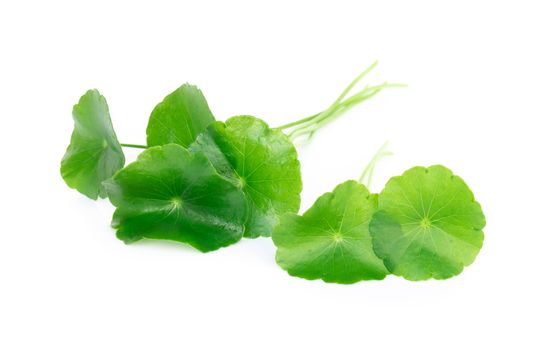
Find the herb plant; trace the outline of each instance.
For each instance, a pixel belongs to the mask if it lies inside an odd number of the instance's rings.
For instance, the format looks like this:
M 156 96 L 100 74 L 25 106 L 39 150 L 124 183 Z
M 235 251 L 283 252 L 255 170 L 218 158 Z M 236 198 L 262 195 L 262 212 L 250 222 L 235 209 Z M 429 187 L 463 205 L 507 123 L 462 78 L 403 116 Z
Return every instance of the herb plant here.
M 303 215 L 298 215 L 302 185 L 300 166 L 294 141 L 310 141 L 318 130 L 354 106 L 373 97 L 384 89 L 402 85 L 385 83 L 366 87 L 350 96 L 355 86 L 376 66 L 375 62 L 358 76 L 327 109 L 317 114 L 277 127 L 270 127 L 265 121 L 253 116 L 234 116 L 222 122 L 215 119 L 202 92 L 194 85 L 184 84 L 164 98 L 151 113 L 146 132 L 146 145 L 120 144 L 113 129 L 106 100 L 97 90 L 88 90 L 73 108 L 74 128 L 70 143 L 61 163 L 61 174 L 67 185 L 92 199 L 108 197 L 115 208 L 112 223 L 120 240 L 131 243 L 145 238 L 171 240 L 188 244 L 202 252 L 209 252 L 235 243 L 244 237 L 270 236 L 277 247 L 276 262 L 291 275 L 308 279 L 321 279 L 326 282 L 349 284 L 364 280 L 380 280 L 390 273 L 410 280 L 445 279 L 456 275 L 474 261 L 483 243 L 485 218 L 471 191 L 462 179 L 443 166 L 415 167 L 390 180 L 378 195 L 369 191 L 373 171 L 379 159 L 389 154 L 384 146 L 370 161 L 358 181 L 350 180 L 339 185 L 331 192 L 323 194 Z M 145 149 L 137 159 L 126 166 L 122 146 Z
M 463 180 L 441 165 L 432 166 L 428 168 L 414 167 L 400 176 L 391 178 L 380 195 L 371 194 L 368 189 L 376 162 L 387 153 L 384 146 L 373 158 L 360 177 L 360 183 L 350 180 L 338 185 L 333 192 L 322 195 L 304 215 L 285 214 L 273 232 L 272 239 L 277 247 L 276 262 L 291 275 L 308 279 L 321 279 L 325 281 L 345 284 L 370 279 L 382 279 L 390 273 L 412 280 L 445 279 L 461 273 L 463 267 L 472 264 L 482 245 L 485 218 L 471 191 Z
M 75 108 L 75 134 L 85 134 L 86 141 L 73 137 L 60 169 L 67 183 L 94 199 L 108 195 L 117 208 L 113 218 L 113 225 L 117 230 L 117 237 L 128 243 L 144 238 L 176 240 L 187 243 L 202 251 L 210 251 L 230 244 L 243 237 L 270 236 L 281 215 L 298 212 L 302 187 L 300 167 L 296 149 L 292 141 L 300 138 L 311 139 L 317 130 L 352 107 L 374 96 L 385 88 L 400 85 L 386 83 L 374 86 L 368 86 L 354 95 L 348 96 L 356 84 L 375 67 L 376 62 L 358 76 L 328 108 L 322 112 L 276 128 L 269 127 L 263 120 L 252 116 L 238 116 L 230 118 L 224 122 L 216 121 L 202 92 L 194 85 L 184 84 L 167 96 L 155 107 L 150 116 L 147 129 L 147 145 L 119 144 L 112 127 L 105 99 L 96 91 L 86 93 Z M 147 149 L 138 159 L 119 172 L 125 162 L 121 146 Z M 200 202 L 192 203 L 191 192 L 205 187 L 209 197 L 201 197 Z M 227 199 L 243 202 L 237 204 L 208 199 L 222 191 L 229 194 Z M 81 156 L 75 161 L 68 164 L 75 153 Z M 224 181 L 219 182 L 208 166 Z M 94 92 L 96 100 L 90 101 Z M 89 124 L 80 123 L 84 118 Z M 176 147 L 185 148 L 183 153 Z

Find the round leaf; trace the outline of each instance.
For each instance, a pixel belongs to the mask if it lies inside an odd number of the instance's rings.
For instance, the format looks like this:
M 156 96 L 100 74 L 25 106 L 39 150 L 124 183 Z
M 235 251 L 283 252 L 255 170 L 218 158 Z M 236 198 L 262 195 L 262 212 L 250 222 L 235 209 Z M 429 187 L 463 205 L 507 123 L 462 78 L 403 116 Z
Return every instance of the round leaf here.
M 71 141 L 61 162 L 61 174 L 68 186 L 77 190 L 91 199 L 104 198 L 108 195 L 102 185 L 103 182 L 124 166 L 125 158 L 118 140 L 113 129 L 106 100 L 97 90 L 89 90 L 80 99 L 73 109 L 74 129 L 71 137 Z
M 228 180 L 218 174 L 206 157 L 202 154 L 193 154 L 181 146 L 172 144 L 151 148 L 141 153 L 137 160 L 118 172 L 106 185 L 110 200 L 117 208 L 113 217 L 113 225 L 117 230 L 117 237 L 128 243 L 144 238 L 172 240 L 187 243 L 204 252 L 211 251 L 234 243 L 241 239 L 244 229 L 243 225 L 246 218 L 246 211 L 244 193 Z
M 301 216 L 290 214 L 283 216 L 272 234 L 272 238 L 278 249 L 276 255 L 276 262 L 291 275 L 308 279 L 321 279 L 327 282 L 332 282 L 348 284 L 363 280 L 379 280 L 384 278 L 388 273 L 382 261 L 373 253 L 371 237 L 369 231 L 369 224 L 375 209 L 375 195 L 371 194 L 365 186 L 354 181 L 348 181 L 337 186 L 332 193 L 327 193 L 318 198 L 312 207 Z
M 239 116 L 228 119 L 225 123 L 217 122 L 211 124 L 205 132 L 200 135 L 190 148 L 194 152 L 201 152 L 207 155 L 211 162 L 220 173 L 229 178 L 243 190 L 248 201 L 249 215 L 246 225 L 245 237 L 269 236 L 276 225 L 280 214 L 299 211 L 300 195 L 302 188 L 300 166 L 295 148 L 288 138 L 279 130 L 269 128 L 265 122 L 252 116 Z
M 482 230 L 485 225 L 485 219 L 480 206 L 474 199 L 473 194 L 462 179 L 443 166 L 432 166 L 428 168 L 416 167 L 406 171 L 403 175 L 390 179 L 378 199 L 378 210 L 374 215 L 370 227 L 375 253 L 382 258 L 389 271 L 410 280 L 445 279 L 459 274 L 464 267 L 472 263 L 481 248 L 484 236 Z
M 175 143 L 186 147 L 194 141 L 199 133 L 205 130 L 207 126 L 215 120 L 201 91 L 194 85 L 185 84 L 164 98 L 164 100 L 155 107 L 150 116 L 149 123 L 147 129 L 147 143 L 149 147 L 166 144 Z

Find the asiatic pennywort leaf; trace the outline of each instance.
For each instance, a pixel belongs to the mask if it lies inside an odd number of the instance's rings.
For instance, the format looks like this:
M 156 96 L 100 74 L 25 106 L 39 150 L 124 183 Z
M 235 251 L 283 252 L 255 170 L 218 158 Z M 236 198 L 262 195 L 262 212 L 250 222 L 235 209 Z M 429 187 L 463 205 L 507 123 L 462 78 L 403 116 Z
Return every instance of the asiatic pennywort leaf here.
M 300 205 L 300 194 L 302 187 L 300 168 L 296 149 L 287 137 L 279 130 L 270 128 L 263 120 L 250 116 L 239 116 L 228 119 L 225 123 L 219 122 L 212 123 L 205 132 L 200 135 L 190 148 L 192 152 L 205 154 L 212 163 L 219 173 L 227 177 L 245 192 L 248 203 L 249 213 L 244 236 L 248 237 L 269 236 L 276 225 L 281 214 L 292 212 L 297 212 Z
M 187 147 L 194 141 L 199 133 L 206 129 L 208 125 L 215 121 L 214 117 L 209 108 L 206 99 L 200 90 L 195 85 L 184 84 L 164 98 L 162 102 L 157 105 L 151 113 L 147 129 L 147 143 L 149 147 L 174 143 Z
M 272 239 L 277 247 L 276 262 L 291 275 L 308 279 L 321 279 L 327 282 L 331 282 L 348 284 L 363 280 L 379 280 L 384 278 L 388 273 L 383 263 L 374 253 L 372 249 L 372 242 L 369 230 L 369 224 L 375 209 L 376 195 L 372 195 L 364 185 L 351 180 L 338 185 L 333 192 L 325 194 L 318 198 L 311 208 L 301 216 L 294 214 L 287 214 L 282 217 L 278 225 L 273 232 Z
M 483 244 L 485 220 L 481 207 L 475 200 L 471 191 L 464 181 L 442 165 L 428 167 L 415 167 L 407 171 L 403 175 L 391 178 L 379 196 L 378 211 L 374 214 L 370 227 L 375 252 L 384 262 L 389 271 L 410 280 L 445 279 L 459 274 L 467 266 L 473 262 Z
M 62 177 L 69 187 L 74 188 L 91 199 L 104 198 L 108 195 L 102 185 L 103 182 L 124 166 L 125 158 L 112 126 L 108 106 L 104 97 L 96 90 L 88 90 L 80 99 L 73 109 L 74 128 L 70 143 L 62 160 L 60 169 Z
M 117 208 L 113 217 L 113 225 L 117 230 L 117 237 L 127 243 L 133 242 L 143 238 L 171 240 L 187 243 L 203 252 L 211 251 L 234 243 L 240 240 L 243 234 L 246 217 L 246 203 L 243 192 L 229 180 L 219 175 L 204 154 L 200 153 L 193 154 L 181 146 L 173 144 L 150 148 L 142 153 L 135 162 L 130 164 L 105 183 L 111 201 Z

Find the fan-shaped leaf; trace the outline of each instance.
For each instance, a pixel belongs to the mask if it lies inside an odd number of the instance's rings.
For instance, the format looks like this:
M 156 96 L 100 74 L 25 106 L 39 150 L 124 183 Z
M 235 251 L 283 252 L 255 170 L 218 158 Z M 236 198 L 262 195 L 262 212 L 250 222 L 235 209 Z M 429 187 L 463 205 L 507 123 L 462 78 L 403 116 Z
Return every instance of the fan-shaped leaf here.
M 205 130 L 207 126 L 215 120 L 201 91 L 195 85 L 184 84 L 167 96 L 152 111 L 147 129 L 147 143 L 149 147 L 167 144 L 174 143 L 187 147 L 194 141 L 199 133 Z
M 125 158 L 118 140 L 113 129 L 106 100 L 97 90 L 88 90 L 73 108 L 74 130 L 71 137 L 71 141 L 61 162 L 61 174 L 68 186 L 77 190 L 91 199 L 105 198 L 107 195 L 102 185 L 103 182 L 124 166 Z
M 374 215 L 370 227 L 375 253 L 382 258 L 389 271 L 410 280 L 445 279 L 459 274 L 463 268 L 473 262 L 482 245 L 484 236 L 482 230 L 485 225 L 485 219 L 480 206 L 474 199 L 473 194 L 462 179 L 443 166 L 433 166 L 428 168 L 415 167 L 407 171 L 401 176 L 391 178 L 379 196 L 378 210 Z
M 141 153 L 137 160 L 120 171 L 110 180 L 105 183 L 112 203 L 117 207 L 113 219 L 113 225 L 117 230 L 117 237 L 128 243 L 144 238 L 173 240 L 187 243 L 204 252 L 211 251 L 234 243 L 241 239 L 244 229 L 243 225 L 246 218 L 246 203 L 243 192 L 228 180 L 218 174 L 206 157 L 201 153 L 193 154 L 181 146 L 171 144 L 151 148 Z
M 373 253 L 371 237 L 368 229 L 375 207 L 375 195 L 370 194 L 365 186 L 354 181 L 348 181 L 337 186 L 332 193 L 327 193 L 318 198 L 311 208 L 301 216 L 293 214 L 287 214 L 283 216 L 272 234 L 272 238 L 278 249 L 276 256 L 277 263 L 291 275 L 308 279 L 321 279 L 327 282 L 346 283 L 352 283 L 362 280 L 383 279 L 388 273 L 382 261 Z
M 249 203 L 249 216 L 246 225 L 245 237 L 269 236 L 277 223 L 279 214 L 298 211 L 300 203 L 300 193 L 302 189 L 300 166 L 295 148 L 288 138 L 279 130 L 269 128 L 265 122 L 252 116 L 239 116 L 231 118 L 224 123 L 216 122 L 210 125 L 208 129 L 197 138 L 190 148 L 194 152 L 201 152 L 206 154 L 218 172 L 229 178 L 243 190 Z

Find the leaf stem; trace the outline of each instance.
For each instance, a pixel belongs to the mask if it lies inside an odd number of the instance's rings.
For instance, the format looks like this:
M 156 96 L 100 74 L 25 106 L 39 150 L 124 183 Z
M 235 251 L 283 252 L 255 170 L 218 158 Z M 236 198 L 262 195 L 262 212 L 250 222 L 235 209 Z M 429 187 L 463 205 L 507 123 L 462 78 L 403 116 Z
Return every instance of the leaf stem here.
M 121 143 L 120 145 L 123 147 L 134 148 L 145 149 L 149 148 L 147 146 L 143 145 L 131 144 Z
M 372 158 L 362 173 L 358 181 L 363 184 L 367 187 L 370 187 L 373 175 L 373 172 L 378 161 L 386 156 L 394 154 L 388 150 L 388 141 L 386 141 L 379 149 L 376 153 Z
M 352 81 L 345 89 L 341 94 L 331 105 L 328 109 L 322 112 L 309 117 L 304 118 L 294 122 L 278 127 L 278 129 L 284 129 L 310 121 L 319 116 L 338 104 L 349 92 L 354 86 L 370 72 L 378 65 L 378 61 L 376 61 L 369 66 Z
M 346 97 L 355 86 L 360 81 L 377 66 L 378 62 L 376 61 L 368 67 L 361 73 L 350 83 L 333 103 L 325 110 L 316 114 L 281 126 L 276 129 L 282 130 L 291 129 L 287 134 L 289 138 L 293 141 L 299 137 L 307 135 L 307 141 L 312 138 L 317 130 L 338 117 L 351 108 L 360 103 L 371 98 L 385 88 L 398 87 L 405 87 L 405 84 L 394 84 L 386 82 L 382 84 L 374 86 L 367 86 L 359 92 L 347 98 Z
M 318 113 L 313 115 L 290 123 L 277 127 L 277 129 L 285 129 L 305 123 L 312 120 L 317 117 L 320 113 Z
M 309 123 L 293 130 L 287 135 L 291 138 L 294 139 L 301 135 L 308 134 L 310 139 L 316 131 L 356 105 L 374 96 L 382 90 L 386 85 L 380 85 L 378 86 L 368 87 L 362 91 L 337 104 L 336 108 L 327 110 L 324 112 L 319 114 Z

